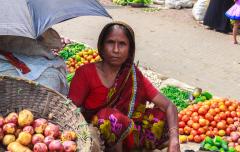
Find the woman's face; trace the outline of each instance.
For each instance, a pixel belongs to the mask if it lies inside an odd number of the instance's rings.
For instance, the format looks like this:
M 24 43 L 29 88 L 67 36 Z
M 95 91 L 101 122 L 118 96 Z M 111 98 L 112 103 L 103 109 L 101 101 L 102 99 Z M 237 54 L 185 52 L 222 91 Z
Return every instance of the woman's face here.
M 120 66 L 127 60 L 129 53 L 129 40 L 122 29 L 117 25 L 116 24 L 113 28 L 113 31 L 109 33 L 104 42 L 104 51 L 103 53 L 104 61 L 114 66 Z

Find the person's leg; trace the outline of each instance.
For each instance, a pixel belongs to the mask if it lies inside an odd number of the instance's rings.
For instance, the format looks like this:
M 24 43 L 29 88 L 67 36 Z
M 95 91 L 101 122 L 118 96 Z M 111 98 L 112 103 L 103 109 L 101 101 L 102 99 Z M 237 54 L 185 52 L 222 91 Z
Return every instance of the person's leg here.
M 233 36 L 234 44 L 235 44 L 239 43 L 237 41 L 238 27 L 239 21 L 236 20 L 234 23 L 233 30 Z

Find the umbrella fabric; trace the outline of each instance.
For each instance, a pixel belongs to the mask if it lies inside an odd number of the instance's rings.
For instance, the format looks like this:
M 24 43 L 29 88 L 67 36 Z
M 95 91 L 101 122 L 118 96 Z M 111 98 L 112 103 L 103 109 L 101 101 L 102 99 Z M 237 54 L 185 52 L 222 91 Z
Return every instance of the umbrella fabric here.
M 86 15 L 95 16 L 102 16 L 111 17 L 107 12 L 97 0 L 6 0 L 0 0 L 1 5 L 0 6 L 0 35 L 11 35 L 27 37 L 32 38 L 36 38 L 46 31 L 47 29 L 53 25 L 75 17 L 82 16 L 88 16 Z

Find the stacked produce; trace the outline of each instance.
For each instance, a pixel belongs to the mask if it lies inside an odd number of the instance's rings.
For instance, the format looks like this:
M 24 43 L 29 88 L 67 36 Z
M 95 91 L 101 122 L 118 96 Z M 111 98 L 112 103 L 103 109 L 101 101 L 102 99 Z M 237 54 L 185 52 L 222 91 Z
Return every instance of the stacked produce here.
M 203 102 L 199 102 L 196 104 L 188 106 L 187 108 L 183 110 L 178 114 L 179 120 L 179 134 L 187 136 L 188 141 L 193 141 L 197 143 L 202 142 L 207 135 L 212 138 L 215 136 L 227 136 L 231 135 L 228 139 L 230 148 L 232 146 L 238 146 L 238 143 L 234 143 L 234 145 L 230 142 L 238 142 L 239 133 L 232 135 L 235 130 L 236 131 L 240 130 L 240 124 L 239 120 L 240 114 L 240 104 L 237 100 L 223 99 L 213 99 Z M 234 135 L 234 140 L 233 138 Z M 239 142 L 240 144 L 240 139 Z
M 212 151 L 227 152 L 236 152 L 236 150 L 232 147 L 228 147 L 228 143 L 220 137 L 218 136 L 217 136 L 213 139 L 209 137 L 206 137 L 204 141 L 203 141 L 201 145 L 201 149 L 205 151 Z
M 4 146 L 6 146 L 7 150 L 11 152 L 50 152 L 56 152 L 54 151 L 63 152 L 73 152 L 77 151 L 77 145 L 75 141 L 77 138 L 76 133 L 72 131 L 64 131 L 61 133 L 59 126 L 49 122 L 46 119 L 40 118 L 34 120 L 34 117 L 31 111 L 25 109 L 17 113 L 13 112 L 9 114 L 4 119 L 1 115 L 0 120 L 0 140 Z
M 67 45 L 57 54 L 60 56 L 64 59 L 67 66 L 67 70 L 69 74 L 67 75 L 67 79 L 68 83 L 70 83 L 74 75 L 76 69 L 81 66 L 85 64 L 96 62 L 100 61 L 101 59 L 99 55 L 97 50 L 91 48 L 86 46 L 85 44 L 79 43 L 71 43 Z
M 187 91 L 179 88 L 175 86 L 169 86 L 171 85 L 164 87 L 161 90 L 160 88 L 160 92 L 164 95 L 176 105 L 178 109 L 178 111 L 180 111 L 184 109 L 190 105 L 195 103 L 202 102 L 206 100 L 208 100 L 212 98 L 212 95 L 208 92 L 207 91 L 201 92 L 203 91 L 199 88 L 194 89 L 193 92 Z

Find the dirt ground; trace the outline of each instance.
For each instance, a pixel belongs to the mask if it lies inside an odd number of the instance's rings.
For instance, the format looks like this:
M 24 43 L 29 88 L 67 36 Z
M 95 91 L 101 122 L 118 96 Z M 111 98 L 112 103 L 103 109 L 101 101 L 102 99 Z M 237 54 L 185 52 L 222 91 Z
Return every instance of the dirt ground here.
M 228 35 L 206 29 L 195 21 L 192 16 L 191 9 L 173 10 L 164 10 L 164 9 L 154 12 L 146 12 L 142 9 L 126 7 L 115 6 L 109 2 L 104 4 L 114 20 L 119 20 L 124 21 L 131 25 L 135 31 L 136 37 L 137 52 L 136 53 L 136 61 L 139 60 L 141 64 L 152 68 L 162 74 L 182 81 L 190 85 L 200 87 L 211 92 L 217 96 L 228 97 L 240 99 L 240 81 L 239 77 L 240 73 L 240 45 L 233 45 L 231 35 Z M 75 40 L 86 43 L 96 48 L 97 39 L 100 31 L 105 24 L 111 21 L 111 19 L 103 17 L 81 17 L 59 24 L 54 27 L 60 34 Z

